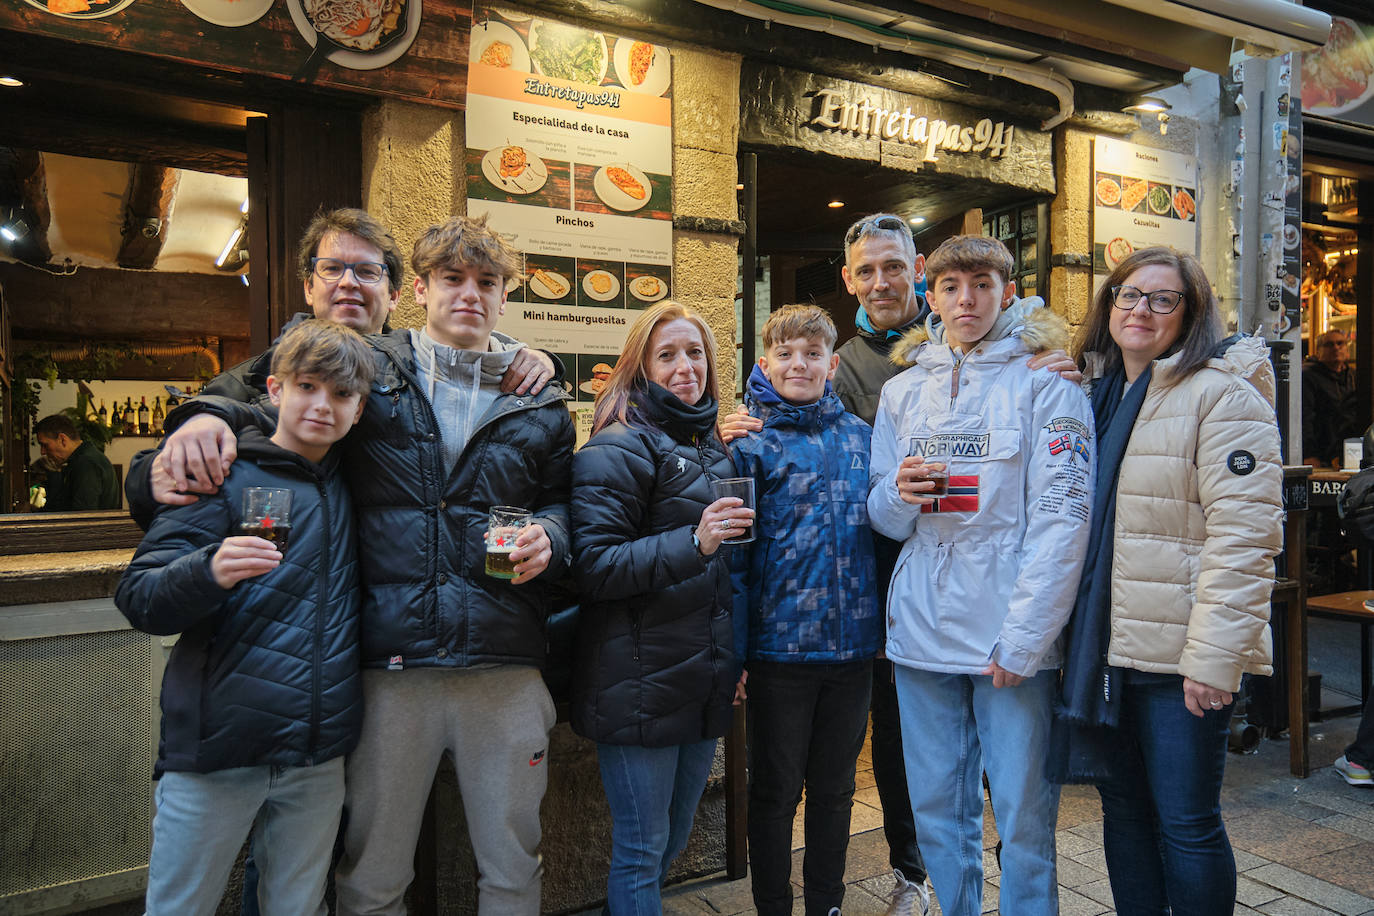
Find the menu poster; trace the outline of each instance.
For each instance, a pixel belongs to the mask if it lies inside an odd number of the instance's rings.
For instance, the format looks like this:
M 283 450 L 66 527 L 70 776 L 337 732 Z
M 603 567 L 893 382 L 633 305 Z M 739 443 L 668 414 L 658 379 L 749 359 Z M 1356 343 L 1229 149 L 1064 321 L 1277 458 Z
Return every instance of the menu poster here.
M 1374 25 L 1356 21 L 1340 16 L 1332 16 L 1332 29 L 1327 43 L 1321 48 L 1301 54 L 1301 102 L 1304 113 L 1374 127 Z
M 498 330 L 559 355 L 566 369 L 565 387 L 585 407 L 605 385 L 636 314 L 672 291 L 672 181 L 671 62 L 668 48 L 511 11 L 478 9 L 471 32 L 466 123 L 467 214 L 488 214 L 492 227 L 511 237 L 524 258 L 521 284 L 511 291 Z
M 1094 144 L 1093 264 L 1095 293 L 1112 269 L 1136 249 L 1165 244 L 1195 255 L 1197 250 L 1196 215 L 1197 172 L 1194 158 L 1185 155 L 1129 143 L 1118 139 L 1098 136 Z

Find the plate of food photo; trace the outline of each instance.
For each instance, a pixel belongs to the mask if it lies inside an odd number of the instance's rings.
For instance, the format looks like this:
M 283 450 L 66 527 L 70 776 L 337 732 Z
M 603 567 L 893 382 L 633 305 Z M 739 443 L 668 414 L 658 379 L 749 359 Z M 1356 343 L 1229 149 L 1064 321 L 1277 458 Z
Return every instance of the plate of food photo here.
M 528 194 L 537 191 L 544 186 L 548 177 L 547 167 L 541 158 L 524 147 L 516 145 L 507 145 L 489 150 L 484 156 L 482 162 L 483 176 L 494 186 L 509 193 Z
M 628 163 L 617 163 L 604 166 L 598 170 L 594 178 L 593 187 L 599 199 L 613 209 L 625 212 L 631 212 L 642 208 L 647 204 L 651 194 L 652 184 L 643 171 Z
M 599 32 L 538 19 L 530 28 L 529 55 L 536 71 L 542 75 L 588 85 L 601 85 L 607 69 L 608 57 L 605 37 Z
M 621 287 L 619 279 L 609 271 L 602 269 L 596 269 L 587 273 L 583 279 L 582 287 L 587 296 L 596 301 L 610 301 L 619 295 Z
M 31 6 L 60 17 L 72 19 L 94 19 L 109 16 L 122 10 L 131 4 L 134 0 L 24 0 Z
M 377 69 L 391 64 L 407 51 L 418 32 L 421 19 L 421 0 L 287 0 L 287 9 L 297 29 L 308 44 L 322 56 L 338 66 L 361 70 Z M 327 47 L 319 48 L 322 38 Z
M 1374 40 L 1367 31 L 1351 19 L 1333 15 L 1330 35 L 1324 47 L 1301 54 L 1301 89 L 1303 113 L 1328 116 L 1340 114 L 1361 106 L 1374 95 Z
M 584 393 L 594 396 L 599 395 L 606 385 L 613 371 L 613 367 L 606 363 L 599 363 L 592 367 L 592 378 L 582 383 L 578 387 Z
M 1104 248 L 1104 258 L 1109 268 L 1114 268 L 1128 257 L 1134 251 L 1133 244 L 1124 238 L 1118 237 L 1109 241 Z
M 1121 199 L 1121 185 L 1113 178 L 1104 176 L 1098 179 L 1095 186 L 1096 198 L 1101 205 L 1111 207 L 1119 206 Z
M 665 297 L 669 289 L 667 283 L 654 276 L 645 275 L 637 277 L 629 282 L 629 290 L 634 297 L 644 302 L 655 302 Z
M 522 72 L 529 72 L 531 68 L 529 54 L 524 42 L 516 31 L 504 23 L 490 20 L 472 25 L 469 58 L 470 63 L 480 63 L 499 69 L 509 69 Z
M 1154 214 L 1162 216 L 1170 215 L 1172 208 L 1171 195 L 1169 186 L 1160 184 L 1152 184 L 1147 196 L 1147 201 L 1150 209 Z
M 614 49 L 614 65 L 616 77 L 624 87 L 631 91 L 656 96 L 662 95 L 670 83 L 671 69 L 669 52 L 664 48 L 651 43 L 622 37 L 617 40 Z
M 547 300 L 557 300 L 563 298 L 571 288 L 569 281 L 560 273 L 539 269 L 535 269 L 529 278 L 528 287 L 535 295 Z
M 1120 201 L 1122 209 L 1128 211 L 1134 211 L 1145 199 L 1148 189 L 1148 182 L 1143 179 L 1125 178 Z

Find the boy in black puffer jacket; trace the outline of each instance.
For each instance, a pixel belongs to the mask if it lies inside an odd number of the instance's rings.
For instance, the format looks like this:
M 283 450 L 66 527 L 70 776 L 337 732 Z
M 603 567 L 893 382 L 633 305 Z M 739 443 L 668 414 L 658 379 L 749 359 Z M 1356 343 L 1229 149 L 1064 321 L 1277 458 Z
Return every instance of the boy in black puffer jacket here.
M 167 664 L 162 691 L 162 733 L 155 776 L 159 781 L 146 906 L 148 915 L 215 913 L 237 853 L 255 823 L 253 852 L 261 875 L 259 901 L 263 914 L 323 914 L 325 882 L 344 797 L 343 759 L 357 743 L 362 717 L 358 638 L 359 593 L 353 507 L 332 446 L 357 422 L 375 370 L 371 350 L 358 334 L 340 325 L 312 320 L 285 334 L 274 355 L 268 389 L 280 419 L 270 440 L 254 427 L 240 433 L 235 470 L 218 493 L 186 506 L 161 509 L 120 583 L 115 602 L 136 628 L 155 634 L 182 634 Z M 290 542 L 238 535 L 244 491 L 252 486 L 290 490 Z

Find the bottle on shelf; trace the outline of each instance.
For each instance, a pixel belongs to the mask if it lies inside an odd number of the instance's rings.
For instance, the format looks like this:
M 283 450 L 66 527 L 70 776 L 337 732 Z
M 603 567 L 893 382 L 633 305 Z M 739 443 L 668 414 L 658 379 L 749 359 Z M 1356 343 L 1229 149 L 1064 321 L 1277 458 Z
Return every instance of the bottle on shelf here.
M 137 422 L 136 413 L 131 401 L 131 397 L 126 397 L 126 404 L 124 408 L 122 420 L 123 424 L 123 434 L 130 436 L 135 435 Z
M 101 399 L 97 415 L 97 420 L 101 427 L 108 429 L 109 425 L 108 412 L 103 399 Z
M 160 396 L 155 396 L 155 403 L 151 415 L 151 435 L 159 437 L 163 435 L 165 416 Z
M 146 396 L 141 396 L 141 402 L 137 410 L 137 424 L 138 434 L 145 436 L 149 435 L 151 430 L 150 415 L 150 410 L 146 402 Z

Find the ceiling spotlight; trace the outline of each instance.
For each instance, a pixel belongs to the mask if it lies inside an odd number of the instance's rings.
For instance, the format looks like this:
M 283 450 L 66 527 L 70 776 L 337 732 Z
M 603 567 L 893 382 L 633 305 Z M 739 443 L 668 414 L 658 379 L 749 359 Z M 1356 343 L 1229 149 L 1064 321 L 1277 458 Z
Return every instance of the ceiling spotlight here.
M 1170 111 L 1172 106 L 1166 101 L 1160 98 L 1152 96 L 1141 96 L 1132 104 L 1123 109 L 1127 113 L 1137 113 L 1156 114 Z
M 8 208 L 0 220 L 0 238 L 11 243 L 15 242 L 27 235 L 29 230 L 22 208 L 16 206 Z
M 923 224 L 926 220 L 926 218 L 922 216 L 913 216 L 909 218 L 909 223 L 912 225 L 919 225 Z
M 0 86 L 11 88 L 23 87 L 24 83 L 23 81 L 15 77 L 7 75 L 0 76 Z
M 844 208 L 845 204 L 843 201 L 836 199 L 828 202 L 827 206 L 832 209 Z
M 9 225 L 7 224 L 0 227 L 0 237 L 3 237 L 6 241 L 13 242 L 18 239 L 18 233 Z

